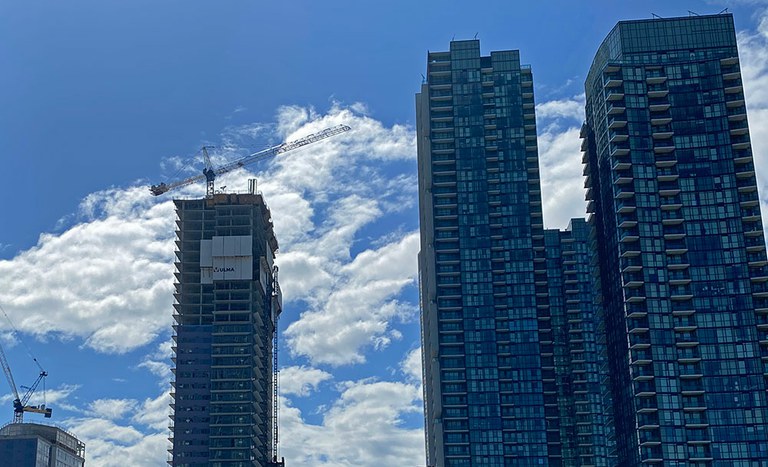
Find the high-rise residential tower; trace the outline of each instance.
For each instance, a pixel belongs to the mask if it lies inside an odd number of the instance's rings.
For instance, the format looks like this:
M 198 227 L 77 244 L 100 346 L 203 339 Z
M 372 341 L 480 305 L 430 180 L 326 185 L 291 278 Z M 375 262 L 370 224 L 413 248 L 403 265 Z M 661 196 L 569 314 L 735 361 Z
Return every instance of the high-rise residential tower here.
M 593 271 L 597 260 L 591 226 L 582 218 L 572 219 L 566 230 L 546 229 L 545 237 L 548 290 L 555 365 L 558 402 L 556 414 L 547 414 L 549 421 L 558 416 L 561 435 L 562 465 L 571 467 L 584 466 L 606 467 L 616 465 L 615 438 L 612 415 L 613 411 L 610 389 L 607 383 L 608 373 L 607 349 L 605 344 L 604 321 L 599 291 L 595 284 Z
M 243 194 L 216 194 L 207 199 L 175 200 L 177 217 L 177 246 L 174 341 L 175 380 L 173 384 L 172 444 L 170 464 L 176 467 L 210 466 L 223 467 L 268 466 L 273 431 L 272 340 L 276 320 L 282 306 L 273 261 L 277 245 L 268 208 L 260 194 Z
M 416 98 L 421 238 L 419 259 L 426 438 L 428 466 L 504 466 L 579 465 L 563 456 L 568 432 L 561 396 L 569 393 L 570 376 L 558 369 L 569 350 L 555 342 L 554 322 L 565 319 L 564 301 L 556 318 L 552 314 L 540 187 L 531 67 L 521 65 L 518 50 L 501 51 L 481 56 L 479 40 L 451 41 L 449 51 L 428 53 L 427 78 Z M 575 454 L 574 449 L 565 449 L 567 455 Z
M 616 426 L 616 438 L 620 465 L 709 466 L 764 466 L 768 457 L 768 409 L 765 378 L 768 355 L 768 265 L 733 19 L 729 14 L 715 15 L 619 22 L 600 46 L 586 81 L 586 122 L 582 133 L 588 202 L 596 232 Z

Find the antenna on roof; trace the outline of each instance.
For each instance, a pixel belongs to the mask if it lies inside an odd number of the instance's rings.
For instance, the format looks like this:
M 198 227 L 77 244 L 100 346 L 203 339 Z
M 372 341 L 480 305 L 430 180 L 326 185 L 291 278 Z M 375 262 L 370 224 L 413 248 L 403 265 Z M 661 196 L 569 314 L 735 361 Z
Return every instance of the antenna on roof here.
M 422 80 L 422 84 L 425 84 L 426 82 L 426 78 L 424 74 L 423 73 L 421 74 Z
M 728 11 L 728 7 L 725 8 L 718 13 L 719 14 L 727 13 Z
M 694 12 L 690 10 L 688 10 L 689 16 L 700 16 L 699 14 Z
M 653 18 L 658 19 L 662 19 L 664 18 L 654 13 L 651 13 Z
M 476 40 L 479 33 L 476 32 L 474 36 L 474 40 L 475 38 Z

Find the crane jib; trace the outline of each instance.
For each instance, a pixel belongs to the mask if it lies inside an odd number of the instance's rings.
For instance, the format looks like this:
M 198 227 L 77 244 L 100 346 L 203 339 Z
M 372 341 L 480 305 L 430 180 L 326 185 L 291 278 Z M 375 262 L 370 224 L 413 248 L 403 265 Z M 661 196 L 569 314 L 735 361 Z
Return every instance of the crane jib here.
M 229 163 L 215 169 L 207 167 L 203 170 L 204 174 L 169 183 L 162 183 L 150 186 L 150 191 L 155 197 L 174 189 L 204 180 L 208 181 L 207 195 L 212 197 L 213 191 L 213 184 L 215 177 L 258 161 L 297 149 L 304 146 L 342 133 L 351 130 L 351 127 L 343 124 L 328 128 L 300 139 L 280 144 L 249 155 L 238 160 Z M 202 149 L 207 157 L 208 145 Z M 209 164 L 209 160 L 206 156 L 206 164 Z

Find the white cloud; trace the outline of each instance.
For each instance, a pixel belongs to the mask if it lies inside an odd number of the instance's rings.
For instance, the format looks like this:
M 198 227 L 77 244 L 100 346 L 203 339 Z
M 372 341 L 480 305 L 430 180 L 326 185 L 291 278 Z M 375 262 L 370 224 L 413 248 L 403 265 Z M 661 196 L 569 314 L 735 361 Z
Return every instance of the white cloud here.
M 303 355 L 317 363 L 327 363 L 335 365 L 365 362 L 363 349 L 378 344 L 380 348 L 385 347 L 392 335 L 388 333 L 391 321 L 396 318 L 413 313 L 413 308 L 394 299 L 406 285 L 415 284 L 416 270 L 416 257 L 419 247 L 419 234 L 412 233 L 398 241 L 374 250 L 365 250 L 347 264 L 334 266 L 336 281 L 332 289 L 324 289 L 309 300 L 312 306 L 287 328 L 285 334 L 293 355 Z
M 9 260 L 0 261 L 0 300 L 20 331 L 39 336 L 56 335 L 83 339 L 84 345 L 101 352 L 122 353 L 150 342 L 161 332 L 168 329 L 171 322 L 169 310 L 172 298 L 173 207 L 171 202 L 154 203 L 144 186 L 123 190 L 111 189 L 89 195 L 80 206 L 80 222 L 60 234 L 42 234 L 36 246 Z
M 137 406 L 137 401 L 132 399 L 98 399 L 89 403 L 86 413 L 89 415 L 96 417 L 102 417 L 111 420 L 122 419 L 126 414 L 135 410 Z
M 160 379 L 159 383 L 163 388 L 167 388 L 172 378 L 171 365 L 171 359 L 173 355 L 172 347 L 174 342 L 169 339 L 159 344 L 157 350 L 152 354 L 145 356 L 144 360 L 138 365 L 138 368 L 143 368 L 149 371 Z
M 126 466 L 147 467 L 163 465 L 166 459 L 166 450 L 169 446 L 166 433 L 159 432 L 147 434 L 131 426 L 120 425 L 111 420 L 100 418 L 77 418 L 64 421 L 64 426 L 86 444 L 86 465 L 94 467 L 122 467 Z
M 293 465 L 320 467 L 370 467 L 386 465 L 424 465 L 424 440 L 422 430 L 403 427 L 403 416 L 411 414 L 420 414 L 422 409 L 420 389 L 416 386 L 397 382 L 357 381 L 340 384 L 341 392 L 338 399 L 323 415 L 321 425 L 312 425 L 305 422 L 299 409 L 292 406 L 283 397 L 280 415 L 281 445 L 281 455 Z
M 584 121 L 585 115 L 584 111 L 585 105 L 585 94 L 582 94 L 568 98 L 544 102 L 536 105 L 536 115 L 537 119 L 540 123 L 548 120 L 563 119 L 573 120 L 579 124 Z
M 131 418 L 132 421 L 151 428 L 157 431 L 162 432 L 166 430 L 169 424 L 169 419 L 171 398 L 169 391 L 165 391 L 154 398 L 147 398 L 138 405 L 138 409 Z
M 572 217 L 585 217 L 585 208 L 579 130 L 584 119 L 585 94 L 541 103 L 536 106 L 536 114 L 539 132 L 538 137 L 540 174 L 543 206 L 544 222 L 547 228 L 565 229 Z
M 408 379 L 408 381 L 413 382 L 420 385 L 422 381 L 422 360 L 421 347 L 411 350 L 406 356 L 406 357 L 401 364 L 401 369 Z
M 280 393 L 283 395 L 293 395 L 305 397 L 309 395 L 316 390 L 321 383 L 332 379 L 333 377 L 330 373 L 316 368 L 311 368 L 303 366 L 293 366 L 280 369 L 279 377 L 280 385 Z
M 540 173 L 544 220 L 546 228 L 566 228 L 571 217 L 585 217 L 585 207 L 582 169 L 579 133 L 579 128 L 573 127 L 563 130 L 555 126 L 547 127 L 538 137 Z
M 768 214 L 768 186 L 766 182 L 768 178 L 768 158 L 764 157 L 768 150 L 768 131 L 761 130 L 768 127 L 768 10 L 760 11 L 757 32 L 740 32 L 737 36 L 739 44 L 741 71 L 746 103 L 748 110 L 748 115 L 754 160 L 761 198 L 761 208 L 764 220 Z

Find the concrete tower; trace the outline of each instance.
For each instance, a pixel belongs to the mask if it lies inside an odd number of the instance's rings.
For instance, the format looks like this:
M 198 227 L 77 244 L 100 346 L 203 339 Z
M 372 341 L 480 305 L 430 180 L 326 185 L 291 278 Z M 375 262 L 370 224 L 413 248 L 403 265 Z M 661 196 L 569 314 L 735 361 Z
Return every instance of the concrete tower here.
M 207 199 L 175 200 L 177 216 L 177 246 L 174 341 L 175 363 L 172 394 L 173 398 L 171 464 L 180 467 L 206 466 L 237 467 L 266 466 L 269 460 L 272 437 L 272 341 L 275 324 L 281 309 L 281 298 L 274 271 L 273 259 L 278 246 L 273 230 L 270 213 L 260 194 L 216 194 Z

